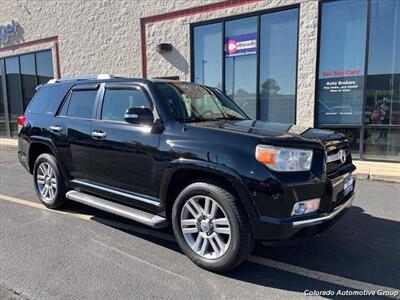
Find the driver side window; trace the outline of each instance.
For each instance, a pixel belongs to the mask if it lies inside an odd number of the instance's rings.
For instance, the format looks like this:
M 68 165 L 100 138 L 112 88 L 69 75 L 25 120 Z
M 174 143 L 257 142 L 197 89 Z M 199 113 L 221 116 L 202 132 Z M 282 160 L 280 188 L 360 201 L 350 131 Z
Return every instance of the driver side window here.
M 102 109 L 101 118 L 103 120 L 125 122 L 124 119 L 125 112 L 128 108 L 133 107 L 142 107 L 151 108 L 150 103 L 147 97 L 144 92 L 138 89 L 107 89 L 105 92 Z

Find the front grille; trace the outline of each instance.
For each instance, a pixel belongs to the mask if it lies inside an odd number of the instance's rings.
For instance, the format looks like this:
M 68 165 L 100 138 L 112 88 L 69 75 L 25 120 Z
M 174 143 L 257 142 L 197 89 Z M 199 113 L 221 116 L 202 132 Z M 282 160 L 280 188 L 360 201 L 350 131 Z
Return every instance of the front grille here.
M 326 171 L 328 175 L 329 174 L 330 174 L 334 172 L 339 169 L 342 165 L 343 164 L 339 161 L 333 161 L 335 162 L 331 162 L 327 163 Z
M 326 153 L 328 159 L 329 156 L 333 157 L 341 150 L 345 150 L 347 154 L 346 159 L 344 163 L 342 163 L 339 159 L 328 162 L 327 161 L 326 169 L 326 173 L 329 174 L 336 172 L 336 171 L 344 165 L 351 163 L 351 157 L 350 150 L 348 146 L 344 146 L 344 147 L 337 148 Z

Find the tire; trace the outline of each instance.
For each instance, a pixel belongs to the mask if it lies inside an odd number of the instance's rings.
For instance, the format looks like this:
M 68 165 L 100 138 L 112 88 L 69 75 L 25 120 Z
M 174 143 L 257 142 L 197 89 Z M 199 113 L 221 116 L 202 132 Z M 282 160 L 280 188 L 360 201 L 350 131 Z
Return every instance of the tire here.
M 62 176 L 54 156 L 48 153 L 44 153 L 39 156 L 36 160 L 34 165 L 33 174 L 33 178 L 35 190 L 38 197 L 41 202 L 48 208 L 55 209 L 59 208 L 63 206 L 67 200 L 65 196 L 66 191 L 65 182 L 63 176 Z M 47 193 L 45 192 L 47 187 Z
M 189 185 L 179 194 L 172 208 L 172 222 L 174 234 L 182 251 L 197 265 L 205 269 L 215 272 L 225 272 L 233 269 L 243 262 L 252 250 L 254 242 L 250 225 L 249 219 L 240 202 L 235 196 L 226 189 L 216 184 L 205 182 L 197 182 Z M 203 211 L 203 217 L 200 216 L 200 211 Z M 211 198 L 217 205 L 210 201 Z M 206 201 L 212 203 L 207 205 Z

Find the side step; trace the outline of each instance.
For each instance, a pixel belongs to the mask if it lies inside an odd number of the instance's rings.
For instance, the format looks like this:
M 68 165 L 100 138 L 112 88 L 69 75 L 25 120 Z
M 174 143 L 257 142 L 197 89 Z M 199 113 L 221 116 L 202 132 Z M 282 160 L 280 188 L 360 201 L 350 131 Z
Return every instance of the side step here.
M 79 202 L 86 205 L 132 220 L 149 226 L 155 228 L 162 228 L 168 226 L 168 222 L 166 218 L 146 212 L 133 208 L 116 203 L 102 198 L 87 194 L 83 192 L 74 191 L 70 191 L 66 193 L 66 198 L 73 201 Z

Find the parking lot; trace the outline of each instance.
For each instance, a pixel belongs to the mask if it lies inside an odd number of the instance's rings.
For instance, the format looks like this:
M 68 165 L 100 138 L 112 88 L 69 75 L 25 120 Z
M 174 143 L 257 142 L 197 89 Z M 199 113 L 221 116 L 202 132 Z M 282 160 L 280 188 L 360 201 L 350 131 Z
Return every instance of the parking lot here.
M 0 298 L 23 299 L 97 299 L 101 298 L 124 299 L 148 299 L 152 298 L 185 299 L 251 299 L 308 298 L 310 294 L 334 298 L 358 292 L 373 293 L 379 297 L 389 296 L 396 297 L 396 293 L 388 292 L 400 290 L 400 184 L 359 180 L 356 187 L 357 197 L 353 206 L 337 224 L 321 236 L 294 246 L 276 247 L 266 247 L 258 244 L 248 261 L 235 270 L 225 274 L 215 274 L 198 268 L 181 253 L 169 229 L 157 231 L 118 217 L 71 202 L 64 211 L 53 211 L 45 209 L 38 201 L 34 192 L 31 177 L 16 160 L 16 149 L 2 148 L 0 152 Z

